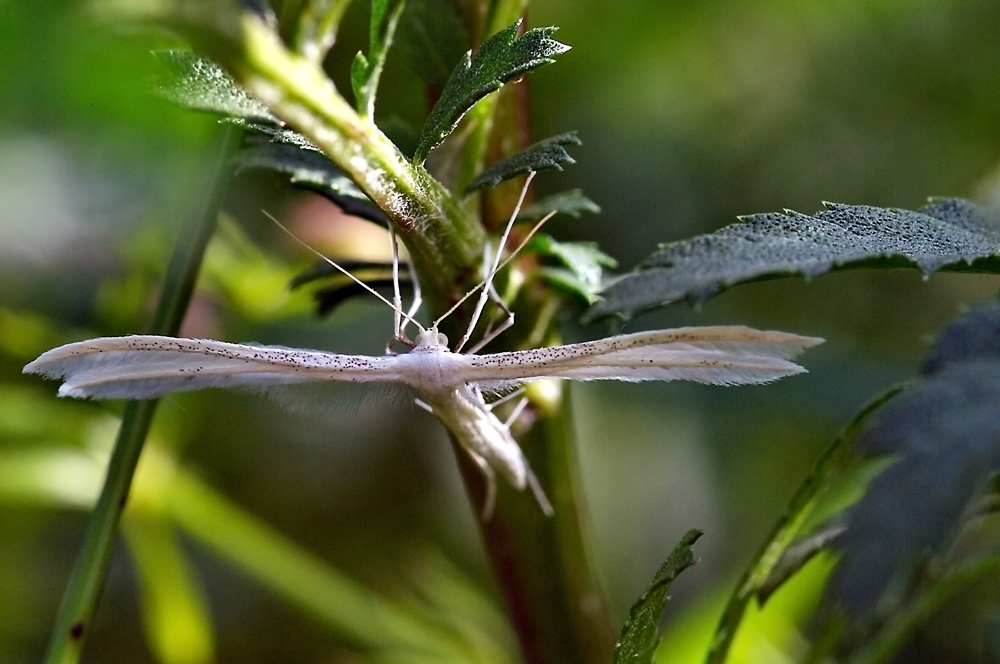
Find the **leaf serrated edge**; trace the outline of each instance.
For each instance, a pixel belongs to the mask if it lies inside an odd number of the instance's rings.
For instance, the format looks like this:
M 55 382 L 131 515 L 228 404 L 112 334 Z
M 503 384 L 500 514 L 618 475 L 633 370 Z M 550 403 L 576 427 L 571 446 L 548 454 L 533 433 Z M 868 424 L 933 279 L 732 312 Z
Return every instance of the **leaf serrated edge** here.
M 563 146 L 572 144 L 583 145 L 575 130 L 544 139 L 514 154 L 495 163 L 475 177 L 464 189 L 465 194 L 486 186 L 495 187 L 504 181 L 525 173 L 550 169 L 562 170 L 562 164 L 576 163 Z
M 630 637 L 634 637 L 634 629 L 644 627 L 638 624 L 648 613 L 650 599 L 660 604 L 655 611 L 658 617 L 670 598 L 665 594 L 674 580 L 686 569 L 697 562 L 691 547 L 703 535 L 703 531 L 691 528 L 682 538 L 664 562 L 658 569 L 649 586 L 639 599 L 630 607 L 629 616 L 622 628 L 618 641 L 614 646 L 613 660 L 614 664 L 649 664 L 660 638 L 658 629 L 654 631 L 653 642 L 643 645 L 642 651 L 633 651 Z
M 570 47 L 548 37 L 558 29 L 553 26 L 534 28 L 525 32 L 520 38 L 515 37 L 523 21 L 519 19 L 512 24 L 488 38 L 474 54 L 468 50 L 452 72 L 439 98 L 424 125 L 412 160 L 414 164 L 421 164 L 433 148 L 440 144 L 455 128 L 464 115 L 482 98 L 499 89 L 505 83 L 529 71 L 554 62 L 553 56 L 566 52 Z M 536 40 L 546 47 L 537 49 L 533 58 L 523 60 L 518 66 L 509 68 L 499 75 L 471 90 L 463 97 L 453 102 L 456 87 L 465 83 L 494 51 L 503 48 L 509 49 L 516 45 L 528 44 Z

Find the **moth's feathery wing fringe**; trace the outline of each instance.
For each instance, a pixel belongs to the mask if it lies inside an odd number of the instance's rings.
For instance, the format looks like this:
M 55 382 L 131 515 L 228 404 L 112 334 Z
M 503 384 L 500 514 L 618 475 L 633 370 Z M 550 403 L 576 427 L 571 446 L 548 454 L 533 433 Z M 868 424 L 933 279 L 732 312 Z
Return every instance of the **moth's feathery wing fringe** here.
M 761 331 L 741 326 L 711 326 L 642 332 L 581 343 L 534 350 L 517 351 L 467 357 L 464 379 L 488 385 L 499 382 L 551 378 L 579 380 L 663 381 L 686 380 L 710 384 L 729 385 L 763 383 L 806 371 L 790 360 L 807 348 L 822 343 L 823 339 L 773 331 Z
M 69 344 L 46 352 L 24 368 L 24 372 L 65 379 L 59 390 L 60 396 L 106 398 L 148 399 L 175 392 L 217 387 L 241 387 L 264 391 L 264 386 L 293 384 L 314 381 L 398 381 L 391 357 L 354 356 L 278 347 L 245 345 L 208 340 L 175 338 L 149 335 L 123 337 L 101 338 Z

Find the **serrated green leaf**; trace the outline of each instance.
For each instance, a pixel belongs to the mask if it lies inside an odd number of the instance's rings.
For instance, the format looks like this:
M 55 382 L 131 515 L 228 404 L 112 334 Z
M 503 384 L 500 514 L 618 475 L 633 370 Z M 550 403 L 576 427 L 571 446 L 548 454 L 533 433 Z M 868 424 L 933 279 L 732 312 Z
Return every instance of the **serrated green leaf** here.
M 435 90 L 443 89 L 455 65 L 470 48 L 470 40 L 464 22 L 454 3 L 449 0 L 408 0 L 402 16 L 396 41 L 396 49 L 403 61 L 426 85 Z
M 350 72 L 352 89 L 354 93 L 358 106 L 362 105 L 362 91 L 368 79 L 369 62 L 367 58 L 363 53 L 359 51 L 352 62 Z
M 372 0 L 369 36 L 369 52 L 367 56 L 359 52 L 352 63 L 351 72 L 351 81 L 358 112 L 365 115 L 370 119 L 374 118 L 374 105 L 378 84 L 404 5 L 403 0 Z M 394 5 L 390 12 L 390 6 Z
M 498 89 L 506 82 L 534 69 L 554 61 L 552 56 L 566 52 L 570 47 L 549 38 L 557 27 L 534 28 L 517 37 L 521 21 L 517 22 L 492 36 L 483 43 L 474 56 L 468 51 L 452 73 L 423 128 L 414 158 L 414 163 L 422 163 L 431 149 L 439 144 L 451 133 L 468 110 L 479 100 Z
M 698 304 L 725 289 L 743 282 L 798 274 L 810 279 L 834 269 L 857 267 L 916 267 L 928 275 L 940 269 L 1000 273 L 1000 214 L 961 199 L 937 199 L 917 211 L 826 203 L 828 209 L 811 217 L 791 211 L 751 215 L 714 233 L 665 245 L 635 270 L 614 283 L 604 292 L 604 300 L 590 310 L 589 318 L 618 313 L 628 316 L 642 310 L 685 299 Z
M 248 170 L 259 169 L 273 170 L 289 176 L 289 181 L 293 184 L 307 187 L 331 199 L 347 213 L 384 224 L 385 216 L 356 185 L 339 170 L 334 163 L 318 152 L 303 150 L 291 145 L 275 143 L 262 143 L 239 150 L 233 157 L 237 173 Z
M 160 95 L 177 104 L 190 109 L 211 112 L 228 116 L 278 122 L 265 104 L 247 94 L 237 82 L 214 63 L 189 51 L 177 50 L 160 50 L 153 53 L 171 72 L 171 78 L 156 89 Z
M 518 216 L 518 221 L 536 221 L 541 219 L 552 212 L 578 218 L 584 213 L 596 214 L 601 211 L 600 207 L 590 199 L 583 195 L 580 189 L 574 189 L 549 196 L 522 209 Z
M 656 573 L 648 589 L 632 607 L 614 649 L 613 664 L 649 664 L 660 640 L 659 627 L 660 616 L 669 599 L 667 593 L 671 584 L 681 572 L 696 562 L 691 547 L 703 533 L 698 530 L 690 530 L 684 536 Z
M 563 146 L 571 144 L 581 145 L 582 143 L 575 132 L 569 132 L 542 140 L 515 154 L 497 162 L 478 175 L 465 189 L 467 193 L 486 186 L 496 187 L 503 181 L 528 172 L 549 169 L 562 170 L 562 164 L 575 163 Z
M 563 264 L 566 269 L 541 268 L 536 271 L 537 275 L 580 296 L 588 303 L 594 302 L 602 286 L 604 268 L 614 268 L 617 264 L 615 260 L 598 249 L 596 243 L 582 242 L 559 242 L 547 235 L 541 235 L 534 238 L 527 250 L 534 253 L 554 258 Z
M 273 142 L 293 146 L 299 149 L 311 151 L 322 155 L 320 148 L 300 133 L 286 127 L 252 121 L 244 118 L 229 117 L 223 119 L 222 122 L 233 124 L 251 132 L 265 136 Z
M 873 417 L 858 439 L 858 449 L 866 454 L 899 458 L 872 481 L 866 492 L 852 510 L 845 533 L 836 543 L 843 553 L 830 585 L 832 595 L 854 620 L 865 620 L 875 612 L 883 616 L 900 606 L 919 579 L 916 572 L 928 553 L 943 553 L 952 542 L 969 505 L 986 490 L 990 476 L 1000 469 L 1000 303 L 973 309 L 948 327 L 942 334 L 924 365 L 924 382 L 893 400 Z

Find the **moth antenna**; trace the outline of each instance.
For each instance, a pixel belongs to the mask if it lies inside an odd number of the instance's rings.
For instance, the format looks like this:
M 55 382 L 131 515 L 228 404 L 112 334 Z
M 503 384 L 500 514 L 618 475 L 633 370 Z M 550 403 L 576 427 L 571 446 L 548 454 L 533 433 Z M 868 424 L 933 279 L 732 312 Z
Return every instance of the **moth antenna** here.
M 350 272 L 297 236 L 266 210 L 261 211 L 266 216 L 283 231 L 298 243 L 356 283 L 379 300 L 389 306 L 399 316 L 404 317 L 415 325 L 423 332 L 425 329 L 414 319 L 380 294 L 367 284 L 358 278 Z M 396 270 L 393 271 L 395 276 Z

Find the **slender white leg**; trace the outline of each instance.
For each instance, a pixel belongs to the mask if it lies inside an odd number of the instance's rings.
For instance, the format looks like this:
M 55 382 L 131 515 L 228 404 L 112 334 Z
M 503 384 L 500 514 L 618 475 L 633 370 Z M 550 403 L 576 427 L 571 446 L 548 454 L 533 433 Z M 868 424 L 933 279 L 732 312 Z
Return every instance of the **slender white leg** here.
M 413 301 L 406 315 L 406 319 L 403 322 L 401 331 L 405 336 L 405 330 L 407 326 L 414 318 L 416 314 L 419 310 L 422 304 L 422 293 L 419 281 L 412 263 L 407 263 L 413 290 Z
M 388 228 L 390 237 L 392 263 L 393 301 L 394 321 L 393 336 L 386 348 L 387 354 L 392 352 L 391 347 L 393 342 L 397 341 L 412 346 L 410 340 L 406 337 L 402 320 L 403 313 L 399 279 L 399 259 L 397 239 L 394 227 L 390 221 Z M 411 318 L 412 314 L 407 313 L 407 320 Z
M 508 429 L 516 421 L 527 405 L 529 401 L 527 397 L 522 397 L 510 415 L 504 423 L 504 427 Z
M 468 449 L 466 450 L 474 462 L 480 469 L 484 476 L 486 483 L 486 493 L 481 515 L 484 522 L 491 520 L 495 509 L 497 488 L 495 471 L 483 457 Z
M 417 406 L 423 409 L 429 413 L 433 415 L 434 411 L 432 407 L 424 401 L 418 398 L 413 400 Z
M 484 404 L 488 410 L 492 410 L 497 406 L 519 397 L 524 394 L 526 388 L 522 386 L 504 396 L 489 404 Z
M 525 465 L 527 472 L 527 481 L 539 506 L 546 517 L 552 517 L 554 514 L 554 509 L 547 497 L 539 481 L 533 472 L 530 466 L 526 461 Z
M 491 320 L 482 338 L 466 352 L 468 354 L 476 354 L 494 339 L 514 324 L 514 314 L 506 304 L 503 299 L 496 290 L 492 280 L 483 287 L 493 301 L 506 315 L 505 320 L 496 328 L 493 327 L 495 321 Z M 487 244 L 484 253 L 484 265 L 490 263 L 490 248 Z
M 459 342 L 454 352 L 459 353 L 468 341 L 481 315 L 490 294 L 493 280 L 499 267 L 502 253 L 517 216 L 520 210 L 535 172 L 533 171 L 528 174 L 516 205 L 502 235 L 492 264 L 484 278 L 482 290 L 465 334 Z

